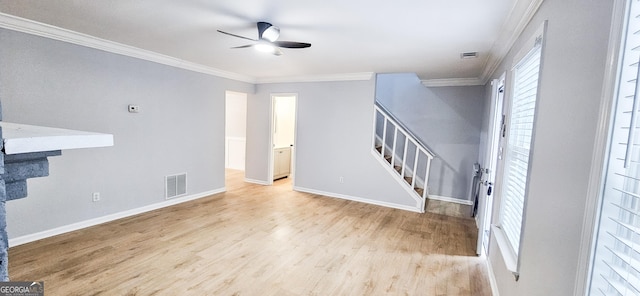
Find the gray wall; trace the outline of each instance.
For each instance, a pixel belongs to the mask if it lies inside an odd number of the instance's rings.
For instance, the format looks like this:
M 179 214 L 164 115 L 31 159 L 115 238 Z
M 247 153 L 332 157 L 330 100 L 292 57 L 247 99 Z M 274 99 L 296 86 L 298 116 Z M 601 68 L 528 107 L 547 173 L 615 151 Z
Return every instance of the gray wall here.
M 503 71 L 510 69 L 514 62 L 513 55 L 544 21 L 549 20 L 541 70 L 535 141 L 532 148 L 530 179 L 522 242 L 520 279 L 516 282 L 505 266 L 495 239 L 492 238 L 489 257 L 499 288 L 500 295 L 573 295 L 577 270 L 583 220 L 595 134 L 603 83 L 612 10 L 612 1 L 545 0 L 537 13 L 493 77 L 497 78 Z M 485 123 L 482 134 L 486 136 L 488 128 Z M 493 212 L 499 211 L 497 203 Z
M 253 92 L 254 86 L 61 42 L 0 29 L 0 93 L 5 121 L 108 133 L 114 134 L 115 146 L 106 148 L 63 151 L 63 156 L 50 158 L 50 177 L 29 180 L 29 196 L 25 199 L 7 202 L 9 237 L 21 236 L 157 203 L 164 201 L 164 175 L 188 172 L 188 194 L 196 194 L 224 188 L 224 168 L 225 90 Z M 127 104 L 139 104 L 142 112 L 134 114 L 127 113 Z M 101 192 L 102 201 L 95 203 L 91 201 L 92 192 Z
M 409 195 L 371 154 L 372 144 L 373 109 L 375 80 L 365 81 L 269 84 L 257 85 L 256 95 L 249 95 L 248 105 L 247 152 L 246 178 L 267 182 L 269 143 L 269 125 L 270 97 L 272 93 L 298 93 L 296 143 L 297 150 L 295 183 L 296 187 L 322 192 L 334 196 L 345 196 L 366 199 L 370 201 L 415 207 L 415 202 Z M 344 183 L 338 183 L 341 175 L 344 179 Z
M 469 188 L 472 175 L 473 164 L 477 162 L 480 140 L 480 131 L 483 119 L 484 99 L 484 86 L 448 87 L 436 87 L 428 88 L 424 86 L 415 74 L 377 74 L 376 99 L 401 121 L 417 136 L 425 142 L 436 156 L 433 161 L 429 181 L 429 194 L 455 198 L 463 200 L 469 200 Z

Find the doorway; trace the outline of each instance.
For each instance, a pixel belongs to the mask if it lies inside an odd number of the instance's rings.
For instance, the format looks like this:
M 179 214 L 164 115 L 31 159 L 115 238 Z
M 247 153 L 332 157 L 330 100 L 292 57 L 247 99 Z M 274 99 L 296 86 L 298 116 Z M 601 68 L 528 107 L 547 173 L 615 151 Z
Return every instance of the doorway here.
M 272 94 L 271 99 L 271 105 L 272 109 L 271 116 L 271 132 L 272 130 L 271 143 L 270 178 L 271 182 L 287 178 L 294 179 L 295 169 L 295 143 L 296 121 L 297 99 L 297 94 Z
M 503 106 L 505 87 L 505 73 L 499 79 L 495 79 L 492 83 L 492 89 L 491 110 L 489 126 L 489 131 L 487 137 L 487 148 L 484 162 L 485 168 L 483 168 L 483 186 L 480 190 L 480 198 L 485 202 L 480 217 L 479 229 L 477 247 L 477 255 L 488 254 L 490 237 L 491 225 L 493 213 L 495 180 L 496 180 L 496 170 L 498 166 L 498 162 L 501 157 L 501 136 L 504 123 L 504 115 Z
M 225 168 L 234 170 L 245 171 L 246 134 L 247 110 L 247 94 L 238 92 L 226 91 L 225 94 Z

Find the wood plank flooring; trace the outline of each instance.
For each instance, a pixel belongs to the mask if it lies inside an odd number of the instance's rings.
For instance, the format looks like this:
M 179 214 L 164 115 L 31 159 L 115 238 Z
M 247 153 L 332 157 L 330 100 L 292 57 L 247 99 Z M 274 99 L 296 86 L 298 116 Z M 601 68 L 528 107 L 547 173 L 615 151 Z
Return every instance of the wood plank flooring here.
M 475 295 L 491 295 L 484 260 L 475 256 L 476 228 L 472 219 L 429 213 L 421 214 L 292 191 L 289 179 L 279 181 L 273 186 L 262 186 L 242 182 L 242 172 L 228 171 L 227 192 L 31 243 L 10 248 L 10 276 L 13 281 L 44 281 L 46 295 Z

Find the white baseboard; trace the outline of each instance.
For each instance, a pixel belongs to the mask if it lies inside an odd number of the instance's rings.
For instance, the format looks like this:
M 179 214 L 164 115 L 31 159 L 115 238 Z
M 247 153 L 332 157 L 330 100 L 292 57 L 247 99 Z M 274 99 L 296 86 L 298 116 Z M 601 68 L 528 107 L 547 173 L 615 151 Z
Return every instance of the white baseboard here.
M 415 207 L 380 201 L 363 198 L 346 195 L 335 193 L 320 191 L 312 189 L 302 187 L 294 186 L 293 189 L 297 191 L 303 192 L 320 195 L 328 197 L 338 198 L 348 200 L 370 204 L 375 205 L 391 208 L 409 211 L 413 212 L 422 213 L 421 208 Z
M 499 291 L 497 283 L 490 260 L 487 255 L 485 256 L 488 272 L 491 290 L 493 296 L 499 296 Z
M 266 181 L 254 179 L 245 178 L 244 181 L 248 183 L 251 183 L 261 185 L 270 185 L 272 184 L 267 181 Z
M 9 246 L 11 247 L 20 245 L 46 238 L 82 229 L 104 223 L 131 216 L 182 203 L 208 196 L 224 192 L 226 191 L 226 187 L 222 187 L 222 188 L 186 196 L 179 198 L 172 199 L 157 203 L 108 215 L 83 221 L 47 230 L 10 239 L 9 240 Z
M 456 198 L 443 196 L 433 195 L 429 194 L 428 197 L 429 199 L 443 201 L 448 202 L 461 204 L 466 205 L 473 205 L 473 202 L 468 200 L 464 200 Z

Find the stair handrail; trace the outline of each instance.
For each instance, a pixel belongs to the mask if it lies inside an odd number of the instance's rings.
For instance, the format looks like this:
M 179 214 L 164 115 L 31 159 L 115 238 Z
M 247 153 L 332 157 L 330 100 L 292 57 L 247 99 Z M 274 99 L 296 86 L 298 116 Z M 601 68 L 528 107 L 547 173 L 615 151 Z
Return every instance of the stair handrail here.
M 394 115 L 384 106 L 376 100 L 375 103 L 375 107 L 380 111 L 387 117 L 390 118 L 392 122 L 404 132 L 404 133 L 408 135 L 428 153 L 430 154 L 432 158 L 436 158 L 436 155 L 430 147 L 419 137 L 415 134 L 401 121 Z

